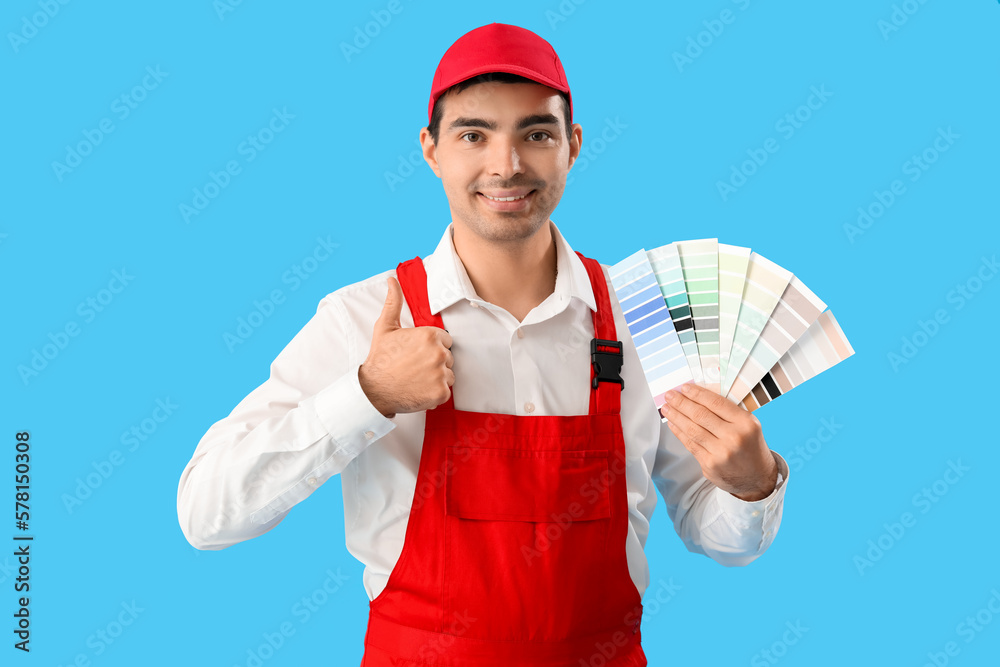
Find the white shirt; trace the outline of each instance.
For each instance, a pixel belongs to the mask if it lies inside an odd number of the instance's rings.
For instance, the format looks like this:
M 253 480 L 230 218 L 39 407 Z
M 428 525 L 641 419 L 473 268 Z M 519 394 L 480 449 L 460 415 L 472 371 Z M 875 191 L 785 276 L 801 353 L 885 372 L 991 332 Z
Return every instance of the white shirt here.
M 380 594 L 401 552 L 415 486 L 426 412 L 402 413 L 388 419 L 376 410 L 359 386 L 358 369 L 370 350 L 373 326 L 382 309 L 392 269 L 334 291 L 320 301 L 317 311 L 270 365 L 270 377 L 205 433 L 180 478 L 177 503 L 180 526 L 189 542 L 198 549 L 219 550 L 267 532 L 332 476 L 341 473 L 347 549 L 364 564 L 363 582 L 370 600 Z M 453 223 L 448 226 L 434 252 L 424 258 L 430 311 L 440 314 L 453 339 L 454 407 L 459 410 L 524 415 L 587 415 L 590 393 L 592 313 L 597 306 L 585 266 L 550 220 L 558 257 L 555 291 L 519 321 L 504 309 L 479 298 L 453 245 Z M 782 478 L 768 498 L 746 503 L 703 478 L 699 464 L 662 421 L 649 390 L 605 265 L 603 266 L 619 341 L 623 342 L 621 417 L 625 444 L 629 529 L 625 546 L 630 575 L 641 595 L 650 581 L 644 549 L 658 487 L 676 531 L 689 551 L 705 554 L 726 566 L 746 565 L 766 551 L 778 531 L 789 470 L 784 458 L 776 456 Z M 400 316 L 400 326 L 413 327 L 412 313 L 404 302 Z

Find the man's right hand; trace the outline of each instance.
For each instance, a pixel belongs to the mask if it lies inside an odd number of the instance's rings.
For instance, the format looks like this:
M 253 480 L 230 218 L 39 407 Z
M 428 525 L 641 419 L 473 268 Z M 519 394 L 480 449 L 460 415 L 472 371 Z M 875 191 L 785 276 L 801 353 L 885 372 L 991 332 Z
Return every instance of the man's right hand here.
M 374 326 L 370 352 L 358 371 L 361 388 L 374 406 L 386 417 L 391 418 L 397 413 L 407 413 L 431 409 L 447 401 L 455 378 L 452 368 L 454 359 L 450 349 L 453 340 L 449 333 L 436 326 L 422 326 L 411 328 L 401 328 L 399 319 L 404 298 L 398 281 L 389 275 L 386 300 L 381 313 Z

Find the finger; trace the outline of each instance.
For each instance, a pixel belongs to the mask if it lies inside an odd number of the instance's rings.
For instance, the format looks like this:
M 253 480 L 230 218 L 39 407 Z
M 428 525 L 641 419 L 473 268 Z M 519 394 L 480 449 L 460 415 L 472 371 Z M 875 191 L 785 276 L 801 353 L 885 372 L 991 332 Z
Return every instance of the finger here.
M 383 308 L 376 324 L 377 329 L 384 331 L 394 330 L 400 328 L 400 321 L 399 321 L 403 300 L 403 296 L 401 288 L 397 280 L 391 276 L 387 276 L 387 293 Z
M 698 443 L 693 440 L 679 425 L 672 421 L 668 421 L 667 424 L 671 431 L 687 450 L 689 451 L 697 458 L 708 455 L 708 450 Z M 665 405 L 663 409 L 669 412 L 669 408 Z
M 709 408 L 677 391 L 669 392 L 669 406 L 716 437 L 720 437 L 731 425 L 717 415 Z
M 452 337 L 448 331 L 444 329 L 437 328 L 438 334 L 437 338 L 444 346 L 449 349 L 452 347 L 453 341 Z
M 454 360 L 453 353 L 449 350 L 446 349 L 446 359 L 445 364 L 448 369 L 452 368 L 454 364 Z
M 730 423 L 742 418 L 745 411 L 724 397 L 702 386 L 689 382 L 681 387 L 684 396 L 708 408 L 720 418 Z
M 717 394 L 703 387 L 690 384 L 683 388 L 690 386 L 688 398 L 692 401 L 714 411 L 721 421 L 719 425 L 723 430 L 710 429 L 721 439 L 735 435 L 741 438 L 759 433 L 761 428 L 759 420 L 740 406 Z
M 699 445 L 703 447 L 708 447 L 716 439 L 712 432 L 702 426 L 686 415 L 670 405 L 663 405 L 664 415 L 670 423 L 679 428 L 682 433 Z

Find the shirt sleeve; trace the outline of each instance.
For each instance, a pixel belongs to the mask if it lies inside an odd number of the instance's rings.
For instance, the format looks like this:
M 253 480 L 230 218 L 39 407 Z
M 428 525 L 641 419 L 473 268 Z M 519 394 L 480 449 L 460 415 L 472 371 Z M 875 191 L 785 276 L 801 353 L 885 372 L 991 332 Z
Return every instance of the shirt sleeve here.
M 653 480 L 663 497 L 675 529 L 689 551 L 705 555 L 725 566 L 745 566 L 763 554 L 773 541 L 779 529 L 782 513 L 783 499 L 789 476 L 789 468 L 783 457 L 772 450 L 779 472 L 778 483 L 770 495 L 758 501 L 744 501 L 718 487 L 704 477 L 698 462 L 673 433 L 666 422 L 662 422 L 659 442 L 652 474 Z
M 358 371 L 362 360 L 340 296 L 336 291 L 321 301 L 315 314 L 272 362 L 268 379 L 243 399 L 228 416 L 214 423 L 201 439 L 181 475 L 177 499 L 178 518 L 183 534 L 193 547 L 216 551 L 267 532 L 280 523 L 293 506 L 307 498 L 331 476 L 339 473 L 370 444 L 393 429 L 396 423 L 379 413 L 359 386 Z

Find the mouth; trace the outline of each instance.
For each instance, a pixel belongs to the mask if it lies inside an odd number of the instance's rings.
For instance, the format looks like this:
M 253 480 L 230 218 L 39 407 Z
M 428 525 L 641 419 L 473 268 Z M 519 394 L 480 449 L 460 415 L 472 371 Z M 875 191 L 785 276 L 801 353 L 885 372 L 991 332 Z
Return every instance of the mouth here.
M 489 209 L 501 211 L 512 211 L 521 210 L 527 208 L 537 190 L 532 190 L 522 195 L 502 196 L 493 197 L 480 192 L 476 193 L 478 198 L 482 200 Z

